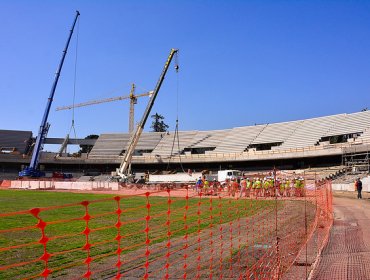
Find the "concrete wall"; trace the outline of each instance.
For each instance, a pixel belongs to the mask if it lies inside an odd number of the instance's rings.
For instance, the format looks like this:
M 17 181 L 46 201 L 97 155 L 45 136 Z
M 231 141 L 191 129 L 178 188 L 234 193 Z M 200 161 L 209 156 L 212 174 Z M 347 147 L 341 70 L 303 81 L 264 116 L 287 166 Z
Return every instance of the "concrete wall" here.
M 91 181 L 85 182 L 80 182 L 58 181 L 33 181 L 19 180 L 10 181 L 12 182 L 10 188 L 15 189 L 20 189 L 43 190 L 51 189 L 60 190 L 119 190 L 119 186 L 117 182 L 89 182 Z
M 333 184 L 332 187 L 333 190 L 344 191 L 355 191 L 354 182 L 353 183 L 345 184 Z M 361 189 L 365 192 L 370 192 L 370 176 L 366 177 L 361 179 L 361 180 L 363 184 L 363 189 Z
M 187 173 L 170 174 L 162 175 L 149 175 L 149 181 L 150 183 L 163 182 L 192 182 L 194 183 L 198 178 L 202 176 L 202 173 L 198 172 L 194 173 L 193 173 L 190 175 Z

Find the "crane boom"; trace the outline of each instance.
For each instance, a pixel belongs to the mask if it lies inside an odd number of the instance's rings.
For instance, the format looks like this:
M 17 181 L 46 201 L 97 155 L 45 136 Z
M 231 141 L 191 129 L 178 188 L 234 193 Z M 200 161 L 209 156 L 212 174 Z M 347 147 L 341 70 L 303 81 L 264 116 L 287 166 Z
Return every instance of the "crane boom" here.
M 135 133 L 131 134 L 129 145 L 125 153 L 119 169 L 117 169 L 117 174 L 121 179 L 125 179 L 129 176 L 128 172 L 134 151 L 137 144 L 141 135 L 148 117 L 153 106 L 158 93 L 160 89 L 168 69 L 174 55 L 178 53 L 178 49 L 171 49 L 171 50 L 155 88 L 146 108 L 141 120 L 136 128 Z M 178 71 L 178 65 L 175 66 L 176 71 Z
M 43 147 L 44 141 L 46 137 L 50 125 L 47 121 L 53 99 L 58 81 L 60 76 L 61 71 L 65 58 L 69 45 L 74 29 L 75 25 L 80 14 L 79 11 L 76 11 L 76 15 L 74 19 L 73 24 L 68 37 L 62 56 L 61 60 L 59 64 L 51 90 L 47 103 L 45 111 L 43 116 L 34 148 L 31 160 L 29 167 L 19 172 L 19 176 L 24 176 L 39 177 L 44 176 L 44 173 L 37 170 L 38 165 L 39 161 L 40 153 Z
M 130 99 L 131 97 L 131 95 L 126 95 L 128 96 L 120 96 L 116 97 L 108 98 L 97 100 L 93 100 L 76 104 L 72 105 L 58 107 L 57 106 L 56 111 L 64 110 L 68 110 L 73 108 L 82 107 L 86 106 L 99 104 L 109 102 L 117 101 L 121 100 Z M 148 96 L 152 94 L 153 92 L 154 91 L 151 91 L 135 95 L 136 99 L 138 97 Z

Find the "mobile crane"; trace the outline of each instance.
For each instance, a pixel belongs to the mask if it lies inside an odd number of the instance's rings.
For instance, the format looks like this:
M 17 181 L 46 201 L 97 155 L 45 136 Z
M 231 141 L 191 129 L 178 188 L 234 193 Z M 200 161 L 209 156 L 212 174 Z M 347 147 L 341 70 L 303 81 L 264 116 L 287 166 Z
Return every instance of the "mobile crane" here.
M 42 152 L 44 142 L 49 129 L 50 125 L 47 121 L 49 113 L 53 99 L 56 88 L 64 61 L 75 26 L 78 18 L 80 14 L 79 11 L 76 11 L 76 15 L 74 19 L 72 27 L 69 34 L 65 48 L 63 52 L 62 57 L 57 70 L 54 81 L 52 85 L 50 95 L 48 99 L 46 107 L 39 130 L 33 150 L 31 161 L 29 167 L 27 167 L 23 170 L 19 172 L 19 177 L 42 177 L 46 174 L 38 169 L 40 154 L 41 150 Z
M 134 153 L 135 148 L 138 142 L 143 130 L 158 93 L 160 89 L 170 64 L 175 54 L 179 54 L 177 49 L 171 49 L 170 53 L 165 64 L 159 79 L 151 96 L 143 115 L 141 120 L 138 124 L 136 128 L 134 133 L 132 133 L 129 141 L 129 145 L 125 153 L 122 161 L 120 167 L 116 170 L 116 174 L 115 178 L 121 181 L 127 181 L 133 178 L 130 169 L 132 157 Z M 175 69 L 178 73 L 179 66 L 176 62 Z

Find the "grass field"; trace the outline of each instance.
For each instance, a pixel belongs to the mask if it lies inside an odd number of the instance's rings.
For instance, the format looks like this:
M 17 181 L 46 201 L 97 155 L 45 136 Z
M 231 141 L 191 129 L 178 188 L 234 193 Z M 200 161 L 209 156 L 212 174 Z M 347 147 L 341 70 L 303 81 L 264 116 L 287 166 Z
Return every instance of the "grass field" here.
M 86 227 L 86 221 L 82 218 L 85 214 L 85 207 L 78 203 L 89 200 L 88 213 L 91 217 L 88 226 L 91 231 L 88 236 L 91 245 L 90 256 L 97 262 L 102 262 L 105 258 L 116 254 L 117 246 L 116 238 L 118 231 L 115 225 L 118 221 L 117 208 L 117 202 L 112 195 L 71 193 L 65 192 L 0 190 L 0 243 L 0 279 L 20 279 L 27 278 L 42 272 L 44 268 L 44 262 L 38 259 L 44 254 L 44 246 L 38 242 L 42 236 L 40 228 L 35 227 L 38 221 L 35 217 L 28 213 L 21 213 L 14 215 L 4 216 L 5 213 L 27 210 L 38 207 L 54 207 L 68 204 L 70 206 L 52 209 L 44 208 L 38 216 L 47 223 L 45 234 L 49 239 L 46 246 L 47 252 L 51 255 L 48 265 L 53 272 L 52 276 L 61 274 L 66 267 L 81 265 L 87 256 L 87 251 L 82 248 L 86 242 L 86 236 L 82 233 Z M 189 198 L 188 202 L 184 198 L 176 198 L 172 197 L 170 207 L 170 224 L 171 238 L 183 236 L 187 233 L 194 234 L 200 229 L 207 228 L 212 224 L 226 223 L 241 217 L 246 217 L 258 211 L 268 210 L 274 205 L 274 201 L 221 199 L 214 197 L 211 202 L 209 197 L 201 198 Z M 122 212 L 120 219 L 122 225 L 120 229 L 122 237 L 121 242 L 122 254 L 145 246 L 146 235 L 145 231 L 146 223 L 145 219 L 147 212 L 145 195 L 133 197 L 122 197 L 120 201 L 120 208 Z M 164 197 L 149 196 L 150 206 L 149 236 L 152 245 L 167 240 L 168 199 Z M 1 269 L 24 261 L 23 265 Z M 183 228 L 186 222 L 188 229 Z M 186 202 L 189 207 L 186 211 Z

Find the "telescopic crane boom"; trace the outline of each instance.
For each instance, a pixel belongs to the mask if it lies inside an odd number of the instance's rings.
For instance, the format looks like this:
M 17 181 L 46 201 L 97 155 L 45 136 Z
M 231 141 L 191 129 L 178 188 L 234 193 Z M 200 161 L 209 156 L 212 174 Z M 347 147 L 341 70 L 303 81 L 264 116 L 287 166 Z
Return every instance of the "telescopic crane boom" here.
M 170 53 L 157 83 L 154 90 L 152 95 L 148 103 L 145 111 L 143 115 L 141 120 L 137 126 L 135 132 L 131 135 L 128 148 L 125 153 L 119 169 L 116 170 L 117 174 L 121 180 L 127 180 L 130 176 L 129 171 L 133 154 L 136 146 L 138 142 L 143 130 L 158 93 L 160 89 L 168 69 L 174 55 L 178 53 L 178 49 L 171 49 Z M 177 72 L 178 70 L 178 65 L 174 65 Z
M 48 99 L 46 107 L 41 123 L 35 145 L 34 144 L 33 152 L 30 164 L 30 166 L 19 172 L 19 176 L 24 177 L 24 176 L 31 177 L 40 177 L 45 176 L 45 173 L 38 170 L 39 159 L 40 157 L 40 153 L 43 147 L 44 141 L 48 132 L 50 125 L 47 121 L 49 113 L 55 92 L 56 88 L 64 61 L 69 45 L 74 29 L 75 25 L 80 14 L 79 11 L 76 11 L 76 15 L 74 19 L 72 27 L 69 34 L 65 48 L 63 52 L 62 57 L 57 70 L 54 81 L 52 85 L 50 95 Z

